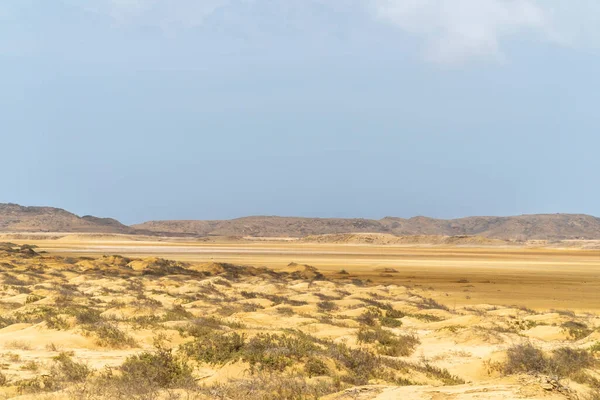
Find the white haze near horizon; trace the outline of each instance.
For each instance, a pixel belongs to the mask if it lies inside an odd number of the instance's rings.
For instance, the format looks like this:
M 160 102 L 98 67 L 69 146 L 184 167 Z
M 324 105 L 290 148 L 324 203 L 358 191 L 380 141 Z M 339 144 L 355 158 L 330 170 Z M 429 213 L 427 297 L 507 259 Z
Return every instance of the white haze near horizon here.
M 570 212 L 600 215 L 598 111 L 599 84 L 600 2 L 579 0 L 213 0 L 5 0 L 0 3 L 0 100 L 2 128 L 0 167 L 4 173 L 0 202 L 56 206 L 82 214 L 109 216 L 131 223 L 154 219 L 222 219 L 254 214 L 378 218 L 388 215 L 404 217 L 419 215 L 447 218 L 475 215 Z

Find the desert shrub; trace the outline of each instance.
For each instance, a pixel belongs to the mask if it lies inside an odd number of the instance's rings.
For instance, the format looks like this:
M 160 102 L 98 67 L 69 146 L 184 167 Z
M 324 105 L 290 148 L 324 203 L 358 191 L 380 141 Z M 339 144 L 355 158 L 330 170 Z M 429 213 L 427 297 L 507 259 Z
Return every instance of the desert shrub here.
M 530 344 L 522 344 L 511 347 L 507 351 L 507 360 L 504 366 L 504 372 L 509 374 L 520 373 L 540 373 L 565 377 L 576 375 L 583 369 L 594 366 L 596 362 L 594 356 L 585 350 L 564 347 L 554 350 L 551 356 L 546 356 L 541 350 Z
M 163 318 L 164 321 L 174 321 L 185 320 L 193 318 L 193 314 L 186 310 L 183 306 L 179 305 L 174 305 L 171 309 L 167 310 Z
M 18 322 L 13 319 L 15 318 L 0 316 L 0 329 L 4 328 L 11 325 L 15 323 L 17 323 Z
M 46 320 L 46 324 L 49 329 L 61 330 L 65 330 L 70 328 L 70 324 L 68 322 L 64 317 L 60 316 L 49 316 Z
M 597 341 L 591 346 L 589 350 L 593 353 L 595 353 L 600 352 L 600 341 Z
M 295 335 L 293 336 L 284 334 L 280 335 L 274 334 L 264 334 L 260 333 L 254 337 L 244 346 L 242 359 L 250 364 L 252 370 L 282 371 L 296 360 L 297 361 L 309 356 L 319 350 L 315 343 L 305 337 Z
M 286 297 L 278 295 L 268 295 L 266 294 L 262 297 L 266 298 L 271 301 L 276 305 L 281 304 L 286 304 L 292 306 L 299 306 L 306 305 L 309 303 L 308 302 L 301 300 L 296 300 L 290 299 Z
M 79 324 L 95 324 L 103 321 L 100 311 L 90 308 L 74 308 L 69 311 L 70 314 L 74 316 Z
M 228 317 L 242 310 L 239 308 L 236 304 L 236 306 L 228 304 L 218 308 L 215 312 L 220 315 L 224 317 Z
M 283 315 L 290 316 L 294 314 L 294 310 L 290 307 L 285 306 L 283 307 L 278 307 L 276 310 L 278 313 Z
M 337 309 L 337 305 L 333 302 L 329 300 L 323 300 L 325 301 L 318 302 L 317 305 L 320 311 L 332 311 Z
M 234 332 L 225 334 L 221 332 L 211 330 L 203 333 L 196 337 L 194 341 L 182 345 L 181 351 L 190 357 L 204 363 L 219 365 L 236 360 L 241 356 L 241 352 L 246 340 L 244 336 Z
M 131 382 L 135 384 L 144 383 L 149 387 L 157 386 L 161 388 L 171 388 L 184 386 L 189 384 L 193 381 L 192 370 L 185 361 L 173 355 L 171 350 L 160 348 L 153 352 L 146 352 L 131 356 L 119 367 L 121 374 L 121 379 L 125 382 Z
M 381 325 L 387 327 L 392 328 L 396 328 L 402 326 L 402 321 L 398 320 L 398 319 L 387 316 L 384 316 L 379 319 Z
M 359 300 L 369 305 L 378 309 L 383 310 L 389 311 L 393 310 L 393 306 L 389 303 L 384 303 L 380 301 L 374 299 L 366 298 L 360 298 Z
M 83 329 L 85 334 L 93 333 L 97 338 L 96 343 L 101 346 L 116 348 L 121 348 L 135 345 L 135 341 L 128 334 L 121 330 L 117 324 L 105 321 L 96 324 L 84 325 Z
M 55 379 L 70 382 L 80 382 L 85 380 L 91 373 L 91 371 L 87 365 L 80 363 L 74 361 L 68 353 L 62 352 L 54 358 L 56 365 L 51 374 Z
M 18 278 L 17 277 L 10 274 L 5 273 L 3 277 L 3 280 L 4 284 L 14 286 L 23 286 L 28 285 L 28 282 Z
M 369 308 L 356 318 L 356 321 L 360 323 L 361 324 L 369 326 L 374 326 L 378 323 L 376 322 L 381 318 L 382 314 L 380 310 L 375 308 Z
M 309 376 L 307 377 L 320 376 L 326 375 L 329 373 L 329 369 L 325 363 L 320 359 L 314 357 L 310 357 L 306 362 L 304 368 L 304 372 Z
M 393 309 L 387 309 L 385 313 L 386 317 L 393 318 L 402 318 L 406 316 L 407 315 L 403 312 L 392 308 Z
M 507 359 L 503 369 L 506 374 L 524 373 L 542 373 L 548 370 L 548 361 L 543 352 L 531 344 L 527 343 L 513 346 L 507 350 Z
M 391 356 L 409 356 L 420 342 L 416 336 L 412 335 L 403 335 L 399 336 L 395 335 L 389 331 L 379 328 L 373 329 L 361 328 L 357 335 L 358 343 L 373 343 L 377 344 L 377 349 L 380 354 Z
M 44 296 L 37 295 L 33 294 L 31 294 L 27 296 L 26 300 L 26 304 L 29 304 L 34 303 L 40 300 L 44 299 Z
M 433 299 L 431 298 L 422 298 L 422 302 L 416 305 L 420 308 L 423 309 L 438 309 L 442 310 L 449 311 L 448 307 L 444 305 L 439 303 Z
M 144 315 L 140 316 L 136 316 L 129 319 L 132 325 L 133 330 L 134 329 L 147 328 L 158 327 L 161 321 L 161 318 L 155 315 Z
M 557 313 L 562 316 L 568 316 L 566 317 L 576 318 L 576 315 L 574 311 L 570 310 L 553 309 L 550 311 Z
M 259 295 L 259 294 L 254 292 L 242 291 L 240 293 L 244 298 L 249 299 L 254 299 L 260 296 Z
M 309 381 L 303 376 L 296 376 L 265 374 L 257 374 L 247 379 L 230 381 L 225 383 L 218 383 L 201 389 L 207 398 L 221 400 L 232 399 L 289 400 L 317 400 L 329 394 L 337 392 L 343 388 L 338 381 L 319 380 L 314 382 Z
M 11 349 L 26 350 L 30 350 L 32 349 L 31 344 L 30 342 L 18 340 L 13 340 L 5 343 L 5 347 Z
M 216 279 L 212 282 L 215 284 L 227 287 L 232 287 L 232 284 L 228 281 L 222 278 L 217 278 L 219 279 Z
M 8 382 L 8 379 L 4 373 L 0 372 L 0 386 L 6 386 Z
M 549 364 L 549 368 L 553 374 L 560 376 L 569 376 L 585 368 L 592 367 L 595 363 L 595 359 L 593 355 L 586 351 L 581 349 L 574 349 L 566 347 L 563 347 L 553 351 Z
M 36 361 L 32 360 L 30 360 L 20 367 L 20 369 L 25 370 L 33 371 L 37 371 L 39 369 L 39 365 Z
M 465 381 L 459 377 L 453 375 L 446 369 L 440 368 L 427 363 L 426 363 L 422 370 L 429 376 L 440 380 L 446 385 L 460 385 L 465 383 Z
M 563 322 L 562 326 L 569 334 L 570 338 L 574 340 L 579 340 L 584 338 L 590 335 L 594 331 L 590 329 L 589 330 L 588 326 L 583 323 L 574 321 L 568 321 L 564 323 Z
M 330 300 L 330 301 L 334 300 L 338 300 L 341 298 L 334 296 L 329 295 L 322 293 L 313 293 L 313 295 L 317 297 L 321 300 L 323 301 Z
M 353 385 L 364 385 L 368 383 L 369 379 L 375 377 L 381 368 L 381 359 L 369 351 L 362 349 L 353 349 L 342 343 L 338 344 L 330 344 L 327 352 L 328 356 L 332 357 L 339 365 L 347 370 L 347 374 L 341 379 Z
M 247 312 L 254 312 L 260 309 L 263 309 L 264 307 L 258 304 L 254 303 L 246 303 L 242 305 L 242 311 Z

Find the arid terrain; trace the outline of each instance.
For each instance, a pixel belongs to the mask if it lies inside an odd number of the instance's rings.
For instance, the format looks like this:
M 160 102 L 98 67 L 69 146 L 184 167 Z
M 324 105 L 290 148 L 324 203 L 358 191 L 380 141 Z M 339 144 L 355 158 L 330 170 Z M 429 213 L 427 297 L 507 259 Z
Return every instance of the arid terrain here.
M 2 361 L 0 397 L 27 399 L 389 399 L 600 399 L 600 254 L 594 242 L 554 245 L 532 242 L 522 245 L 467 238 L 406 238 L 400 241 L 380 236 L 356 237 L 348 235 L 300 239 L 194 239 L 98 234 L 4 234 L 0 260 L 2 272 L 0 350 Z
M 194 237 L 213 237 L 217 236 L 301 238 L 313 235 L 373 233 L 399 237 L 420 235 L 435 236 L 472 236 L 516 242 L 532 240 L 558 241 L 565 240 L 600 240 L 600 218 L 581 214 L 544 214 L 501 217 L 491 216 L 478 216 L 446 220 L 421 216 L 410 218 L 386 217 L 378 220 L 359 218 L 311 218 L 268 216 L 254 216 L 225 220 L 170 220 L 150 221 L 128 226 L 112 218 L 100 218 L 88 215 L 81 217 L 63 209 L 51 207 L 29 207 L 8 203 L 0 203 L 0 232 L 38 233 L 43 232 L 135 234 L 140 235 Z

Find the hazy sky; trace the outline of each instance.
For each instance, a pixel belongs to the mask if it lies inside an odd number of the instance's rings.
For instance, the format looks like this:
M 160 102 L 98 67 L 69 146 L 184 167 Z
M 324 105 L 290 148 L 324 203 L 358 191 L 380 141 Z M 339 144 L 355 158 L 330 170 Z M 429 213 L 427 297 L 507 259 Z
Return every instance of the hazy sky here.
M 474 215 L 570 212 L 600 215 L 600 4 L 595 0 L 0 0 L 0 168 L 2 175 L 0 202 L 58 206 L 80 214 L 116 217 L 127 224 L 152 219 L 222 219 L 255 214 L 378 218 L 388 215 L 407 217 L 422 215 L 447 218 Z

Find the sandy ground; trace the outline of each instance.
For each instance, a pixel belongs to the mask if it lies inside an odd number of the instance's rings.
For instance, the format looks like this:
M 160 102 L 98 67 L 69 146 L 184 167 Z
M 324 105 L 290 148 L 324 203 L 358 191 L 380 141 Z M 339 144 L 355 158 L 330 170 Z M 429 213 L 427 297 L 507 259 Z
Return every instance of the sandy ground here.
M 77 399 L 184 398 L 191 399 L 302 398 L 247 394 L 243 381 L 248 379 L 256 390 L 297 373 L 312 386 L 323 380 L 330 388 L 342 381 L 340 389 L 328 390 L 327 400 L 381 399 L 436 400 L 582 399 L 600 383 L 600 298 L 600 251 L 504 247 L 473 248 L 457 247 L 340 245 L 274 241 L 247 242 L 231 241 L 210 242 L 119 237 L 112 238 L 83 236 L 21 241 L 38 246 L 37 251 L 9 246 L 0 251 L 0 371 L 5 382 L 0 384 L 0 398 L 35 399 Z M 132 355 L 154 351 L 158 339 L 165 342 L 175 355 L 186 354 L 196 382 L 209 389 L 177 397 L 143 397 L 133 397 L 125 391 L 131 385 L 119 386 L 119 369 Z M 558 349 L 582 350 L 593 359 L 575 374 L 556 379 L 544 373 L 508 372 L 502 368 L 508 349 L 521 344 L 532 344 L 549 357 Z M 272 365 L 274 354 L 292 360 L 280 370 L 270 371 L 266 382 L 249 372 L 250 341 L 265 335 L 303 337 L 311 338 L 289 346 L 278 344 L 259 352 L 261 365 Z M 187 345 L 217 343 L 217 356 L 232 349 L 218 340 L 244 334 L 244 354 L 221 362 L 210 362 L 210 351 L 185 351 Z M 65 374 L 57 358 L 62 355 L 92 371 L 82 381 Z M 361 367 L 374 361 L 353 362 L 363 351 L 377 355 L 377 366 L 366 372 Z M 309 378 L 307 364 L 316 356 L 326 369 Z M 117 371 L 117 379 L 97 381 L 108 367 Z M 290 381 L 280 381 L 277 391 L 292 387 Z M 222 263 L 273 268 L 245 268 Z M 377 333 L 381 339 L 359 339 Z M 133 387 L 139 394 L 144 384 Z M 118 253 L 131 258 L 109 256 Z
M 313 265 L 329 276 L 343 270 L 354 276 L 371 279 L 375 283 L 395 284 L 430 290 L 430 296 L 450 307 L 485 303 L 499 305 L 519 305 L 539 310 L 566 309 L 581 311 L 600 311 L 600 250 L 560 249 L 509 247 L 488 247 L 476 248 L 464 247 L 390 246 L 303 243 L 296 241 L 226 241 L 208 242 L 171 239 L 152 240 L 132 237 L 92 237 L 84 235 L 73 235 L 56 240 L 11 240 L 16 243 L 32 243 L 53 254 L 68 256 L 98 256 L 106 254 L 118 254 L 134 257 L 157 256 L 174 260 L 200 262 L 225 262 L 241 265 L 264 266 L 277 270 L 284 268 L 291 262 Z

